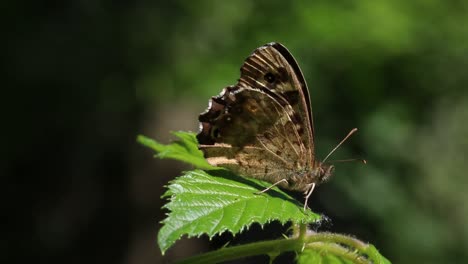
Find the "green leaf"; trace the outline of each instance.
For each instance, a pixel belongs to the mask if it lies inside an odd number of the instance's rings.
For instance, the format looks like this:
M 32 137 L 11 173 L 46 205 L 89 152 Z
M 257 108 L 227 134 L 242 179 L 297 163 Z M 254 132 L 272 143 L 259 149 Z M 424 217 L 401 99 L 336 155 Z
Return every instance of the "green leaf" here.
M 247 228 L 253 223 L 258 223 L 262 226 L 266 223 L 276 220 L 284 224 L 289 221 L 296 223 L 308 223 L 316 221 L 321 217 L 308 210 L 304 211 L 300 203 L 278 188 L 274 188 L 263 194 L 255 194 L 272 184 L 254 179 L 239 177 L 226 170 L 209 165 L 203 157 L 202 152 L 198 150 L 196 137 L 193 133 L 181 132 L 172 133 L 180 139 L 170 144 L 165 145 L 143 136 L 138 136 L 138 142 L 153 149 L 157 152 L 156 156 L 160 158 L 170 158 L 186 162 L 203 169 L 215 169 L 208 172 L 198 170 L 190 171 L 170 182 L 168 190 L 162 197 L 169 197 L 169 202 L 163 207 L 169 210 L 168 217 L 162 221 L 163 225 L 158 235 L 158 243 L 163 253 L 177 240 L 184 235 L 191 237 L 207 234 L 210 238 L 217 234 L 227 231 L 235 234 Z
M 297 263 L 300 264 L 313 264 L 317 263 L 328 264 L 349 264 L 358 263 L 360 262 L 355 262 L 351 260 L 343 258 L 328 252 L 306 249 L 298 255 L 297 259 Z
M 228 231 L 235 234 L 247 228 L 253 223 L 258 223 L 262 226 L 267 223 L 276 220 L 284 224 L 289 221 L 296 223 L 310 223 L 319 220 L 320 216 L 309 210 L 305 211 L 300 203 L 278 188 L 274 188 L 266 193 L 260 194 L 255 194 L 272 184 L 253 179 L 239 177 L 225 170 L 216 170 L 207 172 L 198 170 L 188 172 L 172 181 L 163 197 L 170 197 L 170 201 L 164 207 L 170 211 L 167 218 L 162 221 L 163 225 L 158 235 L 158 241 L 162 254 L 177 240 L 184 235 L 190 237 L 199 236 L 205 234 L 210 237 Z
M 369 259 L 373 260 L 373 264 L 374 263 L 391 264 L 391 262 L 382 255 L 379 252 L 373 245 L 368 245 L 368 247 L 364 252 L 368 255 Z
M 180 140 L 175 141 L 170 144 L 166 145 L 162 144 L 142 135 L 137 136 L 137 141 L 142 144 L 152 149 L 157 153 L 155 157 L 163 158 L 167 158 L 179 160 L 193 165 L 198 168 L 205 169 L 210 169 L 214 168 L 204 159 L 203 154 L 198 148 L 197 140 L 194 133 L 180 131 L 171 133 L 177 136 Z
M 381 255 L 374 246 L 364 243 L 352 237 L 329 233 L 306 233 L 307 224 L 319 220 L 320 216 L 309 210 L 304 211 L 302 205 L 287 194 L 276 187 L 263 194 L 256 194 L 272 184 L 251 178 L 240 177 L 226 170 L 209 165 L 203 157 L 202 152 L 198 150 L 196 137 L 193 133 L 179 132 L 173 132 L 180 139 L 166 146 L 144 136 L 137 137 L 140 143 L 153 149 L 159 158 L 170 158 L 183 161 L 209 171 L 196 170 L 187 172 L 170 182 L 167 191 L 163 196 L 169 199 L 168 203 L 162 207 L 169 210 L 158 235 L 158 243 L 163 254 L 170 247 L 180 238 L 184 235 L 191 237 L 205 234 L 210 237 L 227 231 L 235 234 L 249 228 L 251 224 L 258 223 L 262 226 L 267 223 L 276 220 L 283 224 L 289 221 L 300 226 L 301 235 L 295 239 L 287 239 L 262 242 L 222 249 L 192 258 L 193 263 L 206 263 L 206 259 L 212 262 L 216 259 L 220 261 L 258 254 L 267 254 L 273 257 L 283 252 L 292 250 L 298 253 L 297 259 L 298 263 L 381 263 L 386 264 L 391 263 Z
M 307 235 L 304 241 L 308 241 L 304 246 L 305 250 L 297 254 L 297 263 L 302 264 L 312 263 L 341 264 L 357 263 L 358 264 L 368 264 L 372 263 L 377 264 L 390 264 L 390 261 L 381 255 L 373 245 L 365 243 L 353 237 L 339 234 L 327 233 L 314 233 L 316 234 Z

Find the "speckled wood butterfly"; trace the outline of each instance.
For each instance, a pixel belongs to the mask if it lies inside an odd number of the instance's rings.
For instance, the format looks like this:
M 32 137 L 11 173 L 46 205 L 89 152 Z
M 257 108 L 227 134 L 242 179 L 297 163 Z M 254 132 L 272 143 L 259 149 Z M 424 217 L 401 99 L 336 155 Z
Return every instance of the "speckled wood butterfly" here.
M 208 109 L 199 116 L 200 126 L 200 131 L 197 136 L 199 147 L 203 152 L 206 159 L 211 165 L 225 167 L 238 174 L 263 180 L 274 184 L 261 192 L 269 190 L 273 186 L 277 185 L 285 189 L 304 192 L 306 197 L 304 208 L 306 208 L 308 199 L 316 185 L 325 181 L 333 174 L 334 166 L 321 162 L 316 159 L 314 147 L 314 129 L 308 89 L 302 73 L 297 63 L 290 52 L 282 45 L 278 43 L 269 43 L 255 50 L 245 61 L 241 68 L 241 75 L 238 84 L 224 88 L 220 95 L 211 98 Z M 356 130 L 354 128 L 337 147 Z

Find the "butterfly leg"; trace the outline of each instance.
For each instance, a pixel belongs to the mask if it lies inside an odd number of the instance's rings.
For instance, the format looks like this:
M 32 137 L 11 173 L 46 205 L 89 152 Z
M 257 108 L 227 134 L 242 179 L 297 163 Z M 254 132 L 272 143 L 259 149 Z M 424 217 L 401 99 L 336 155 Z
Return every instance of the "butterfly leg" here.
M 260 194 L 265 192 L 269 190 L 275 186 L 283 182 L 288 183 L 286 179 L 283 179 L 275 183 L 269 187 L 261 191 L 256 193 L 256 194 Z
M 307 209 L 308 200 L 313 191 L 315 187 L 315 183 L 312 183 L 310 189 L 304 193 L 307 195 L 305 196 L 304 211 Z

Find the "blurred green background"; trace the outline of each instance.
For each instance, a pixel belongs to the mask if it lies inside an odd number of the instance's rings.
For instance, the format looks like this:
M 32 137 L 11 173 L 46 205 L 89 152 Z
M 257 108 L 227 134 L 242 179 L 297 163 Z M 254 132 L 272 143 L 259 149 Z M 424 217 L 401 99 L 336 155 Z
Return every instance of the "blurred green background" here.
M 207 107 L 208 99 L 239 79 L 239 69 L 244 59 L 257 47 L 274 40 L 286 45 L 299 62 L 309 86 L 314 113 L 318 155 L 322 158 L 353 126 L 361 129 L 332 158 L 365 158 L 369 163 L 365 166 L 355 163 L 336 164 L 336 173 L 330 182 L 317 188 L 311 199 L 310 208 L 331 218 L 317 230 L 350 234 L 374 244 L 393 263 L 468 263 L 468 77 L 468 2 L 464 1 L 256 1 L 83 1 L 7 2 L 2 4 L 3 73 L 1 173 L 6 179 L 3 194 L 5 227 L 1 258 L 6 263 L 49 262 L 74 263 L 164 263 L 219 247 L 231 239 L 226 234 L 210 242 L 206 237 L 182 240 L 162 258 L 155 240 L 165 212 L 161 210 L 163 185 L 189 167 L 174 161 L 154 160 L 151 151 L 135 143 L 136 135 L 141 133 L 166 143 L 171 140 L 170 130 L 198 130 L 197 116 Z M 265 232 L 279 234 L 285 230 L 275 223 L 264 230 L 254 227 L 239 239 L 263 239 Z

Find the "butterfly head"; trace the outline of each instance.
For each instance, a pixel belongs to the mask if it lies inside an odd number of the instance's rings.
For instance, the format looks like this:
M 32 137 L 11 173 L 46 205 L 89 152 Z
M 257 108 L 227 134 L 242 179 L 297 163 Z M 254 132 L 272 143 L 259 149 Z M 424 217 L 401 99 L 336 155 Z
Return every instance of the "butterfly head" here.
M 334 165 L 322 163 L 319 163 L 318 166 L 318 183 L 322 183 L 327 181 L 333 174 L 335 169 Z

